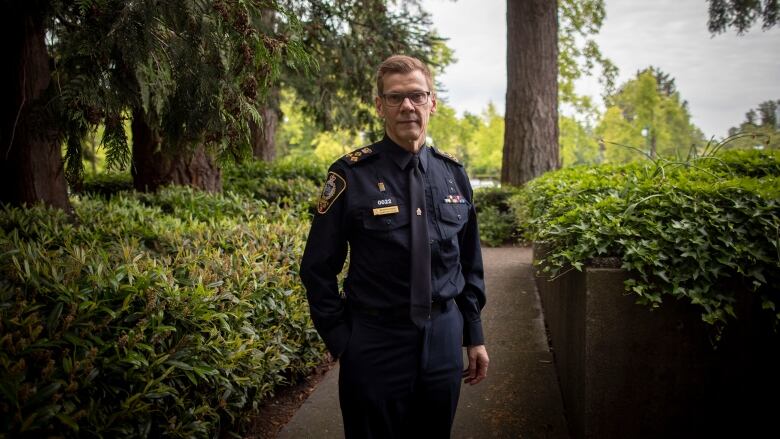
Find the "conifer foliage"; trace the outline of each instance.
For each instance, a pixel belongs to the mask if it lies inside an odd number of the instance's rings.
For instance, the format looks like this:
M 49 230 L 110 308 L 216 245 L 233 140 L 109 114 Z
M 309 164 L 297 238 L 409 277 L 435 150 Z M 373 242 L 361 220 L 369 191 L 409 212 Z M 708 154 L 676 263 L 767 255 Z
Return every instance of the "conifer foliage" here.
M 103 122 L 106 127 L 109 164 L 121 167 L 125 164 L 129 149 L 122 136 L 124 118 L 132 117 L 134 140 L 133 169 L 137 189 L 148 190 L 169 182 L 189 184 L 211 190 L 220 189 L 192 176 L 176 181 L 176 161 L 201 156 L 207 159 L 220 152 L 228 152 L 236 156 L 245 155 L 249 147 L 249 120 L 260 120 L 256 107 L 278 75 L 281 63 L 305 70 L 310 67 L 310 60 L 293 34 L 279 39 L 271 31 L 261 29 L 260 17 L 268 9 L 274 9 L 295 26 L 296 20 L 286 14 L 276 2 L 219 0 L 207 1 L 150 1 L 132 2 L 113 0 L 109 1 L 87 1 L 67 9 L 71 22 L 56 18 L 53 22 L 56 40 L 52 48 L 58 63 L 55 72 L 70 93 L 59 94 L 65 109 L 75 109 L 73 116 L 62 119 L 76 121 L 67 131 L 74 147 L 67 153 L 68 175 L 73 181 L 80 173 L 80 156 L 75 154 L 78 141 L 91 124 Z M 159 149 L 169 154 L 158 154 Z
M 260 120 L 256 107 L 280 72 L 280 66 L 307 71 L 314 66 L 295 32 L 297 20 L 276 1 L 200 0 L 171 1 L 79 0 L 73 1 L 2 2 L 4 21 L 25 25 L 12 27 L 15 45 L 10 57 L 12 68 L 5 72 L 1 138 L 6 145 L 13 141 L 13 151 L 22 156 L 30 149 L 29 131 L 45 132 L 53 169 L 45 175 L 31 177 L 23 170 L 8 184 L 37 187 L 64 186 L 63 174 L 76 186 L 81 175 L 81 140 L 88 131 L 99 124 L 105 125 L 104 145 L 110 167 L 121 168 L 130 164 L 130 148 L 123 128 L 132 116 L 135 133 L 147 140 L 141 152 L 155 157 L 134 163 L 134 174 L 150 164 L 162 167 L 138 188 L 153 189 L 160 184 L 176 181 L 178 156 L 189 162 L 200 156 L 210 160 L 219 152 L 241 157 L 249 147 L 249 120 Z M 260 27 L 260 16 L 269 9 L 277 12 L 292 30 L 280 37 Z M 41 201 L 60 206 L 68 205 L 63 190 L 61 202 L 51 202 L 34 194 L 25 198 L 4 192 L 0 201 L 15 203 Z M 11 153 L 2 158 L 4 169 L 17 168 L 20 160 Z M 185 183 L 199 186 L 198 179 L 205 180 L 204 175 L 184 175 Z M 67 143 L 64 172 L 59 154 L 60 142 Z M 40 168 L 41 154 L 28 159 L 31 168 Z M 35 75 L 28 71 L 36 65 Z M 31 87 L 30 78 L 38 81 Z
M 723 33 L 729 28 L 734 28 L 738 34 L 744 34 L 756 21 L 761 21 L 764 30 L 771 28 L 777 24 L 780 13 L 780 3 L 776 0 L 708 0 L 709 10 L 708 30 L 714 34 Z
M 0 143 L 7 146 L 0 163 L 6 181 L 0 194 L 0 202 L 15 204 L 40 202 L 61 207 L 69 207 L 65 182 L 78 191 L 82 174 L 82 139 L 99 125 L 105 129 L 102 142 L 110 169 L 131 168 L 136 190 L 149 191 L 173 182 L 215 192 L 221 190 L 221 159 L 251 157 L 259 138 L 273 142 L 282 87 L 292 88 L 306 105 L 306 112 L 324 127 L 366 128 L 372 122 L 372 68 L 392 53 L 406 53 L 440 65 L 448 63 L 452 55 L 430 27 L 430 18 L 417 1 L 395 2 L 382 0 L 40 0 L 28 2 L 2 1 L 0 7 L 5 29 L 12 35 L 7 58 L 12 67 L 4 71 Z M 253 154 L 260 158 L 273 158 L 272 150 Z M 64 162 L 60 149 L 64 144 Z
M 432 27 L 431 17 L 421 6 L 419 0 L 406 0 L 402 2 L 383 0 L 281 0 L 285 7 L 299 20 L 302 42 L 312 56 L 319 61 L 316 76 L 302 75 L 299 70 L 284 69 L 274 96 L 268 100 L 262 127 L 264 138 L 255 142 L 255 157 L 267 159 L 275 156 L 275 135 L 277 126 L 274 119 L 282 115 L 281 107 L 283 96 L 278 90 L 294 91 L 299 109 L 318 127 L 325 130 L 341 129 L 366 131 L 375 137 L 381 137 L 382 127 L 375 115 L 373 102 L 376 67 L 389 56 L 398 53 L 415 56 L 434 68 L 434 75 L 453 60 L 451 52 Z M 275 16 L 271 21 L 276 32 L 285 35 L 290 33 L 287 22 Z

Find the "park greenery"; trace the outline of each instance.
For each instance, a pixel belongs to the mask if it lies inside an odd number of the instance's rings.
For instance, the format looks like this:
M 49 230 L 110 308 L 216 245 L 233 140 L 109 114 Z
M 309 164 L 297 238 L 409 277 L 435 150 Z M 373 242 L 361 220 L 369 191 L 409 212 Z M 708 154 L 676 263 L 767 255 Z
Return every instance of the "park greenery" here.
M 540 258 L 547 272 L 554 276 L 571 269 L 581 270 L 595 261 L 617 258 L 619 265 L 633 275 L 626 283 L 626 292 L 637 296 L 638 302 L 657 307 L 670 300 L 681 299 L 701 307 L 703 320 L 720 328 L 739 316 L 736 311 L 738 300 L 746 299 L 741 294 L 755 295 L 776 329 L 780 319 L 780 153 L 772 151 L 732 150 L 717 155 L 705 150 L 703 154 L 681 160 L 661 157 L 640 162 L 595 166 L 576 166 L 549 173 L 529 183 L 513 202 L 518 221 L 528 239 L 546 246 L 551 250 Z
M 2 3 L 11 67 L 4 70 L 0 138 L 6 147 L 0 162 L 0 385 L 0 437 L 211 437 L 244 431 L 249 413 L 281 386 L 296 381 L 324 359 L 324 348 L 310 321 L 297 270 L 315 200 L 329 162 L 383 134 L 373 111 L 372 68 L 388 55 L 403 51 L 431 63 L 435 77 L 455 58 L 417 1 L 352 0 L 186 1 L 58 0 Z M 719 155 L 692 123 L 686 102 L 670 74 L 649 66 L 615 88 L 615 68 L 592 41 L 606 15 L 603 0 L 559 2 L 557 96 L 572 112 L 552 117 L 561 135 L 544 145 L 559 154 L 556 165 L 565 169 L 543 175 L 522 187 L 501 186 L 474 191 L 483 244 L 493 246 L 532 240 L 551 245 L 545 262 L 554 274 L 604 258 L 615 258 L 635 275 L 625 288 L 654 308 L 674 297 L 702 306 L 703 319 L 721 328 L 737 315 L 731 285 L 753 291 L 776 323 L 778 319 L 779 140 L 776 101 L 763 101 L 733 128 Z M 501 110 L 490 102 L 479 114 L 458 114 L 442 96 L 429 127 L 430 144 L 458 156 L 472 178 L 497 179 L 508 166 L 505 160 L 507 124 Z M 777 2 L 736 3 L 710 0 L 712 33 L 734 26 L 740 33 L 761 17 L 767 27 L 775 24 Z M 574 81 L 600 68 L 607 107 L 601 112 L 588 98 L 575 94 Z
M 778 135 L 778 127 L 780 127 L 780 100 L 769 100 L 761 103 L 754 109 L 750 109 L 745 115 L 745 120 L 738 126 L 729 128 L 728 135 L 735 138 L 731 143 L 733 147 L 743 149 L 750 148 L 763 149 L 765 148 L 775 150 L 780 149 L 780 135 Z
M 562 166 L 609 163 L 620 164 L 643 159 L 644 155 L 674 157 L 684 156 L 692 149 L 702 150 L 708 142 L 701 130 L 692 123 L 687 104 L 670 75 L 652 67 L 647 67 L 607 96 L 607 108 L 601 113 L 594 108 L 586 113 L 587 117 L 559 116 L 560 161 Z M 428 134 L 432 145 L 455 154 L 473 177 L 498 179 L 501 169 L 505 119 L 491 102 L 480 114 L 465 113 L 460 116 L 444 99 L 438 101 L 438 110 L 431 118 Z M 346 130 L 324 131 L 298 109 L 293 98 L 290 105 L 283 105 L 284 120 L 278 131 L 277 143 L 284 154 L 300 157 L 313 155 L 322 160 L 332 160 L 364 144 L 367 140 L 358 134 Z M 768 148 L 776 149 L 778 140 L 774 112 L 768 103 L 762 103 L 760 117 L 754 109 L 747 113 L 748 121 L 732 131 L 754 133 L 758 138 L 730 141 L 726 148 L 737 149 L 763 145 Z M 762 124 L 753 128 L 760 118 Z
M 480 236 L 482 244 L 491 247 L 503 245 L 511 245 L 523 239 L 520 233 L 521 228 L 519 224 L 515 205 L 512 200 L 522 192 L 520 188 L 504 185 L 506 186 L 481 188 L 474 191 L 474 203 L 479 218 Z
M 30 2 L 1 2 L 0 11 L 9 33 L 9 68 L 3 70 L 4 92 L 0 140 L 9 147 L 0 160 L 0 201 L 16 205 L 40 202 L 70 210 L 66 183 L 77 188 L 84 174 L 82 156 L 95 154 L 95 131 L 100 132 L 100 142 L 109 169 L 130 171 L 136 191 L 153 191 L 167 184 L 186 185 L 213 192 L 221 191 L 221 171 L 226 163 L 255 157 L 270 161 L 275 155 L 273 142 L 282 91 L 292 91 L 304 105 L 300 107 L 322 129 L 340 128 L 377 135 L 378 125 L 371 112 L 373 67 L 393 53 L 408 53 L 427 61 L 437 72 L 451 61 L 451 52 L 432 28 L 429 14 L 420 7 L 419 1 L 389 2 L 382 0 L 249 0 L 165 1 L 84 0 L 80 1 L 54 0 Z
M 0 429 L 5 437 L 45 437 L 53 435 L 75 437 L 213 437 L 215 432 L 243 431 L 250 411 L 283 384 L 289 384 L 321 361 L 324 348 L 310 321 L 306 299 L 297 274 L 316 189 L 314 181 L 324 172 L 314 164 L 283 162 L 277 165 L 257 164 L 229 170 L 225 194 L 211 194 L 175 185 L 150 194 L 132 191 L 128 177 L 92 181 L 83 188 L 89 193 L 72 197 L 76 222 L 63 210 L 41 206 L 26 208 L 3 206 L 0 217 Z

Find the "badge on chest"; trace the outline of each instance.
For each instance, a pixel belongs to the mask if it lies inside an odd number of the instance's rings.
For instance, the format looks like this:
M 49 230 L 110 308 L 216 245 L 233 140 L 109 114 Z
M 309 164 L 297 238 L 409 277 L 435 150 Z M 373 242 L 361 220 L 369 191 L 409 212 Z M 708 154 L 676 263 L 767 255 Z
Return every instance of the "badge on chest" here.
M 449 204 L 466 204 L 467 200 L 463 196 L 454 194 L 451 194 L 444 198 L 444 203 Z
M 375 200 L 372 205 L 372 211 L 374 216 L 384 215 L 398 213 L 399 209 L 395 199 L 391 197 L 388 197 Z

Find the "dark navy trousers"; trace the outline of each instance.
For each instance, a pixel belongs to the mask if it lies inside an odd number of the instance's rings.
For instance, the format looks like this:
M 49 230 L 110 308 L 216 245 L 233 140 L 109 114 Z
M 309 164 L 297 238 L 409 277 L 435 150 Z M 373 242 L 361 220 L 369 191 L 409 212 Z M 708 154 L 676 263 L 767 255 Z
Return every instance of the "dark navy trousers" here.
M 352 332 L 347 347 L 340 357 L 339 396 L 347 439 L 449 438 L 459 396 L 463 365 L 462 348 L 463 320 L 457 305 L 450 299 L 440 314 L 427 321 L 423 329 L 416 327 L 409 318 L 367 314 L 356 311 L 350 313 Z

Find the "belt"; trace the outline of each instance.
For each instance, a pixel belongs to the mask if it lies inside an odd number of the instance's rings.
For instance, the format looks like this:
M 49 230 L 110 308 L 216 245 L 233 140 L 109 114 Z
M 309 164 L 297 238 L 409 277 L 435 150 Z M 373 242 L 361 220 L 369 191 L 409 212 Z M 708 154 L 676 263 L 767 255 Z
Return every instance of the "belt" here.
M 397 320 L 410 319 L 410 307 L 389 307 L 381 308 L 365 306 L 357 303 L 348 301 L 348 306 L 351 312 L 356 314 L 376 317 Z M 432 301 L 431 308 L 430 318 L 433 319 L 448 310 L 454 299 L 439 301 Z

